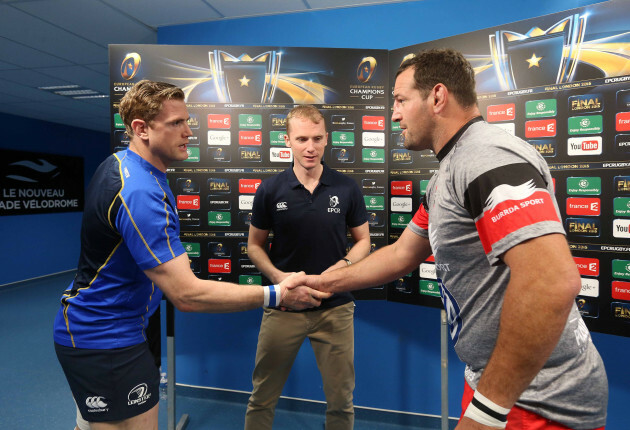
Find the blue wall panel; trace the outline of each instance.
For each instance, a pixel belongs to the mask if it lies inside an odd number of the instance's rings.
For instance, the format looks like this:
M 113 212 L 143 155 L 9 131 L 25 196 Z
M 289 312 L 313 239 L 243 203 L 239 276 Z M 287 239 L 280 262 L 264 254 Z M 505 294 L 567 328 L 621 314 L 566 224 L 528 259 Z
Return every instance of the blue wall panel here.
M 560 0 L 543 2 L 491 0 L 476 2 L 461 0 L 426 0 L 412 2 L 219 21 L 161 28 L 157 31 L 160 44 L 282 46 L 393 49 L 596 3 L 588 0 Z M 396 303 L 380 302 L 359 302 L 355 316 L 356 405 L 429 414 L 440 415 L 440 323 L 439 310 Z M 177 315 L 178 381 L 182 383 L 246 391 L 251 391 L 251 378 L 261 311 L 252 311 L 233 315 Z M 624 408 L 630 401 L 630 374 L 627 370 L 627 358 L 618 351 L 630 351 L 630 338 L 593 333 L 594 341 L 604 359 L 610 379 L 609 429 L 626 428 Z M 308 346 L 299 353 L 283 395 L 322 401 L 321 382 L 311 350 Z M 449 346 L 449 416 L 458 416 L 460 412 L 459 402 L 463 389 L 463 366 Z
M 0 285 L 76 268 L 80 248 L 79 235 L 82 212 L 59 213 L 0 217 L 0 232 L 4 244 L 0 252 Z M 0 127 L 3 131 L 3 137 L 0 141 L 0 148 L 83 157 L 84 161 L 84 179 L 85 187 L 99 163 L 109 154 L 109 138 L 108 134 L 51 123 L 12 115 L 0 114 Z

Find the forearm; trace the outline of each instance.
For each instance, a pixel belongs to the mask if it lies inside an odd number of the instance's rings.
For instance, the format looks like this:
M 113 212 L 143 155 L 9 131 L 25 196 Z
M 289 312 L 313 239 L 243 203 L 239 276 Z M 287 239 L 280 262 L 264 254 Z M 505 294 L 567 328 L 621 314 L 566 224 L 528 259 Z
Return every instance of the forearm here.
M 353 263 L 357 263 L 358 262 L 369 255 L 371 243 L 370 245 L 370 237 L 362 239 L 354 244 L 345 257 Z
M 543 366 L 556 345 L 565 326 L 572 303 L 566 300 L 548 304 L 544 310 L 540 307 L 539 296 L 533 293 L 519 294 L 511 293 L 508 287 L 503 306 L 499 336 L 494 350 L 477 388 L 481 393 L 503 407 L 511 408 Z
M 359 261 L 369 255 L 370 247 L 370 242 L 369 238 L 366 240 L 364 239 L 357 242 L 354 245 L 342 259 L 336 262 L 331 266 L 326 269 L 323 273 L 338 269 L 344 268 L 351 264 L 357 263 Z
M 248 247 L 248 256 L 259 271 L 273 283 L 279 283 L 286 277 L 286 273 L 278 269 L 271 261 L 266 251 L 261 246 L 249 244 Z
M 479 392 L 499 405 L 510 409 L 538 373 L 548 359 L 556 345 L 564 329 L 576 295 L 580 287 L 580 279 L 569 252 L 561 247 L 548 254 L 535 249 L 527 256 L 517 256 L 521 262 L 511 272 L 511 277 L 505 293 L 496 345 L 477 387 Z M 564 259 L 555 259 L 561 254 Z M 544 241 L 553 240 L 545 237 Z
M 430 254 L 430 250 L 416 253 L 397 241 L 396 243 L 389 245 L 378 250 L 356 263 L 344 268 L 322 274 L 315 288 L 325 291 L 336 292 L 351 291 L 385 284 L 411 272 L 422 261 Z
M 177 309 L 184 312 L 205 312 L 216 313 L 242 311 L 248 310 L 263 306 L 264 295 L 263 287 L 255 285 L 242 285 L 231 283 L 208 280 L 203 280 L 196 278 L 182 293 L 169 297 Z

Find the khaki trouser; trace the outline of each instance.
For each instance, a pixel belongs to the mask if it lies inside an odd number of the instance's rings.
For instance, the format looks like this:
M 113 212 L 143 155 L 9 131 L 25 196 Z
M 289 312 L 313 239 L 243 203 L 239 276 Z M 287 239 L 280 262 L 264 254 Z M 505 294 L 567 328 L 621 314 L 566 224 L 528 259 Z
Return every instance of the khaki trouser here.
M 246 415 L 245 430 L 270 430 L 273 423 L 275 408 L 296 356 L 305 338 L 309 338 L 323 381 L 323 388 L 327 402 L 326 421 L 326 430 L 352 430 L 354 423 L 353 392 L 355 384 L 354 363 L 354 334 L 353 327 L 354 303 L 352 302 L 334 308 L 304 312 L 286 312 L 265 308 L 262 319 L 259 336 L 253 378 L 253 392 L 249 400 Z

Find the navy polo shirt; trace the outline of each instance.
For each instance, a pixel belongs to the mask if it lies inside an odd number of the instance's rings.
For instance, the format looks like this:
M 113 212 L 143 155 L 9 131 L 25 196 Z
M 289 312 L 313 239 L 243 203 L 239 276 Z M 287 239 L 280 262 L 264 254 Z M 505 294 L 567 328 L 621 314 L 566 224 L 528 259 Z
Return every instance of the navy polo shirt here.
M 258 188 L 254 199 L 251 222 L 254 227 L 263 230 L 272 230 L 273 240 L 269 255 L 272 262 L 279 269 L 287 272 L 304 271 L 308 274 L 319 274 L 344 257 L 347 253 L 348 240 L 347 235 L 347 228 L 360 226 L 368 220 L 364 199 L 358 185 L 353 179 L 334 170 L 322 163 L 324 168 L 319 183 L 312 194 L 301 184 L 295 175 L 292 167 L 275 176 L 264 180 Z M 328 308 L 347 303 L 353 299 L 350 293 L 340 293 L 322 301 L 321 308 Z

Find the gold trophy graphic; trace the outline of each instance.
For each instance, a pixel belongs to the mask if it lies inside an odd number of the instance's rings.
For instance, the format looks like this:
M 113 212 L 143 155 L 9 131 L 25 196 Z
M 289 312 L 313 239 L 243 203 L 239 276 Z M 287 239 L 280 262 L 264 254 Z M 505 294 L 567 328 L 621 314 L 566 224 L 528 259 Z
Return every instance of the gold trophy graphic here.
M 271 103 L 277 86 L 281 60 L 281 53 L 274 50 L 265 52 L 253 58 L 246 53 L 236 57 L 222 50 L 214 50 L 209 53 L 210 68 L 219 102 L 228 103 L 236 102 L 241 103 Z
M 510 31 L 500 30 L 489 36 L 489 41 L 492 60 L 501 89 L 505 91 L 538 86 L 571 82 L 574 78 L 576 67 L 578 63 L 586 25 L 586 16 L 581 16 L 574 14 L 559 21 L 546 30 L 535 27 L 531 29 L 525 34 Z

